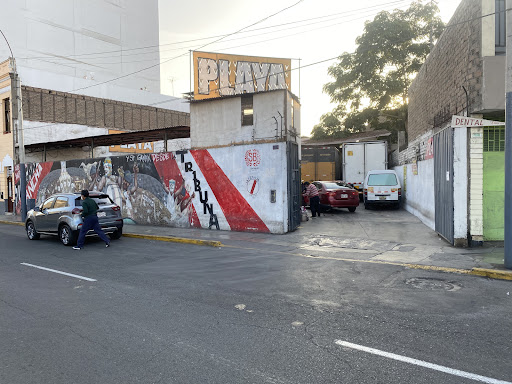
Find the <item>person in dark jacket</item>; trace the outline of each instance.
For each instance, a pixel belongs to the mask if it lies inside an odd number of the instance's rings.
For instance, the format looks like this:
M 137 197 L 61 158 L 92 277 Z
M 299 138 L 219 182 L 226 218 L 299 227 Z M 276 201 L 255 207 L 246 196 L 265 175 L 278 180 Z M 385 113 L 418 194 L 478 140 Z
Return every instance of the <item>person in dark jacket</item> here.
M 89 230 L 93 229 L 96 233 L 105 243 L 107 248 L 111 244 L 109 239 L 103 231 L 98 221 L 97 212 L 99 208 L 97 204 L 94 200 L 89 197 L 89 190 L 82 190 L 81 192 L 82 206 L 83 210 L 81 214 L 83 221 L 82 227 L 81 227 L 77 244 L 77 245 L 72 248 L 79 251 L 84 245 L 86 235 Z

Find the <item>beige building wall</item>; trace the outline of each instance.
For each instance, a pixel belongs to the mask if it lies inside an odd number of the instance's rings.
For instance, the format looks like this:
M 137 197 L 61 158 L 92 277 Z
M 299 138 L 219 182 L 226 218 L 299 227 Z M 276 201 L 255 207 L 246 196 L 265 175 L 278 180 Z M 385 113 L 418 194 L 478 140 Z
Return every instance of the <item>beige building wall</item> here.
M 5 115 L 6 101 L 10 99 L 11 95 L 9 69 L 9 61 L 5 61 L 0 64 L 0 145 L 0 204 L 4 203 L 3 202 L 1 197 L 7 198 L 8 190 L 7 180 L 9 174 L 9 170 L 8 166 L 11 166 L 14 157 L 13 150 L 12 121 L 12 107 L 10 116 L 11 126 L 7 128 Z

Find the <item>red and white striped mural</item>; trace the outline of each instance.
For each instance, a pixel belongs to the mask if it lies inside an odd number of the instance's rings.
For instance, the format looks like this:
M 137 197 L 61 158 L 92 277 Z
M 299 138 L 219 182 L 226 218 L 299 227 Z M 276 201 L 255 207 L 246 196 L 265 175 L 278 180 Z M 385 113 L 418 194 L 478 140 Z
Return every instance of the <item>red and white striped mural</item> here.
M 287 177 L 286 146 L 282 143 L 276 143 L 150 154 L 133 154 L 115 157 L 29 164 L 27 168 L 27 198 L 34 198 L 38 205 L 54 193 L 77 192 L 84 189 L 101 191 L 108 194 L 121 207 L 124 217 L 139 224 L 205 228 L 226 230 L 283 233 L 287 231 Z M 275 191 L 275 203 L 270 200 L 271 191 Z

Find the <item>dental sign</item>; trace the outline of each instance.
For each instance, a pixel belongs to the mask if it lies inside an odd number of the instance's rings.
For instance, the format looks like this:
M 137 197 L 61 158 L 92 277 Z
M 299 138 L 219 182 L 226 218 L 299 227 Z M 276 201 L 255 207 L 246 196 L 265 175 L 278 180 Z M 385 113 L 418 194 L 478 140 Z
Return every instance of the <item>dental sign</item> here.
M 194 99 L 198 100 L 223 97 L 247 93 L 253 93 L 281 89 L 291 89 L 291 59 L 268 58 L 199 52 L 193 52 L 194 72 Z

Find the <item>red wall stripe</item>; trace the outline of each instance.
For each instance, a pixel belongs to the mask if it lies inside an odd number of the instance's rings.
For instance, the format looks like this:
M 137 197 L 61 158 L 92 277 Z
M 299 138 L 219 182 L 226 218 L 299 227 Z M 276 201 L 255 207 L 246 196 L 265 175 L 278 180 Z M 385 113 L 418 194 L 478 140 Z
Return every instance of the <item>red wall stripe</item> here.
M 232 230 L 243 231 L 270 232 L 266 225 L 257 214 L 232 183 L 207 150 L 193 150 L 190 151 L 216 198 Z

